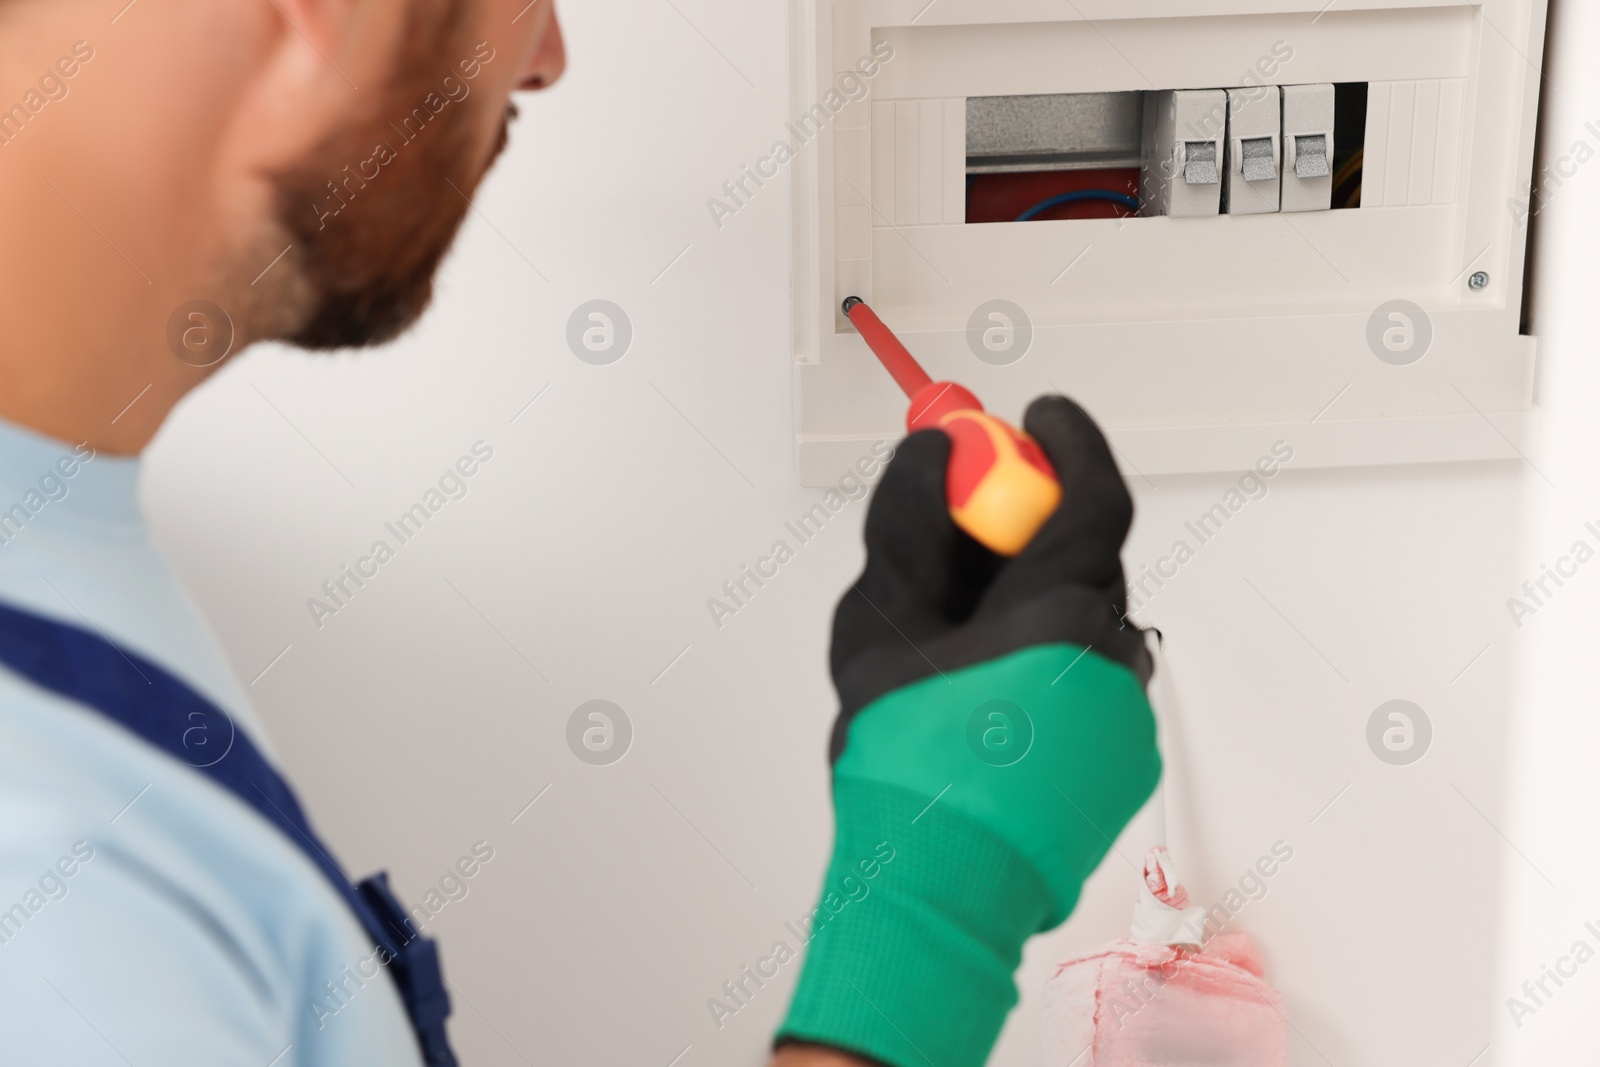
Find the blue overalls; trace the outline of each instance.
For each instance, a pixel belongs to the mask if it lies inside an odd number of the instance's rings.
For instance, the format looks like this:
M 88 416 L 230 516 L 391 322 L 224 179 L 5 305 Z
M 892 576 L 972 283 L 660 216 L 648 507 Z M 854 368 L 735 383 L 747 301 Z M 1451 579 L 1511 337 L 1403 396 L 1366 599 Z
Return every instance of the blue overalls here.
M 299 847 L 347 903 L 377 948 L 377 956 L 395 982 L 427 1067 L 456 1067 L 457 1061 L 449 1046 L 444 1024 L 451 1010 L 435 942 L 409 928 L 406 912 L 388 886 L 386 874 L 380 873 L 358 884 L 352 883 L 311 828 L 293 792 L 242 730 L 236 728 L 225 712 L 158 665 L 95 634 L 0 603 L 0 664 L 45 689 L 96 711 L 149 743 L 199 771 L 243 801 Z

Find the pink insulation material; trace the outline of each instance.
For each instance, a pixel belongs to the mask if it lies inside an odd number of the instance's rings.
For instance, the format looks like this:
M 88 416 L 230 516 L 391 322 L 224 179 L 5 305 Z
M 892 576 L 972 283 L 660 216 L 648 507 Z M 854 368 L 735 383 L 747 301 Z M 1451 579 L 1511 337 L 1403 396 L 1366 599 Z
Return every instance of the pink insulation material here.
M 1288 1023 L 1282 996 L 1263 980 L 1264 962 L 1248 934 L 1218 932 L 1197 949 L 1194 943 L 1203 940 L 1196 909 L 1187 911 L 1188 895 L 1175 882 L 1163 849 L 1153 849 L 1147 859 L 1145 890 L 1134 930 L 1169 928 L 1164 940 L 1149 936 L 1122 940 L 1063 962 L 1045 987 L 1043 1046 L 1045 1067 L 1283 1067 L 1288 1059 Z

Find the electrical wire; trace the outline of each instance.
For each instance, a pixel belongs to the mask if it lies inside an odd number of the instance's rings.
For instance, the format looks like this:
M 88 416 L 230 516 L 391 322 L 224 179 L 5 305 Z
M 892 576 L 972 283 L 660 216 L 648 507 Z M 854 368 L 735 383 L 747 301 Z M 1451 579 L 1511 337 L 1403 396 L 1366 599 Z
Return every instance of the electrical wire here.
M 1334 201 L 1344 208 L 1354 208 L 1360 206 L 1364 160 L 1364 149 L 1357 149 L 1336 171 L 1332 179 L 1333 197 Z
M 1032 220 L 1044 212 L 1061 205 L 1074 202 L 1089 201 L 1098 201 L 1115 203 L 1136 212 L 1139 207 L 1138 199 L 1130 195 L 1109 190 L 1075 190 L 1054 196 L 1034 205 L 1018 215 L 1015 221 L 1019 222 Z
M 1332 184 L 1335 188 L 1342 186 L 1354 173 L 1362 169 L 1364 160 L 1364 149 L 1358 149 L 1342 163 L 1333 177 Z

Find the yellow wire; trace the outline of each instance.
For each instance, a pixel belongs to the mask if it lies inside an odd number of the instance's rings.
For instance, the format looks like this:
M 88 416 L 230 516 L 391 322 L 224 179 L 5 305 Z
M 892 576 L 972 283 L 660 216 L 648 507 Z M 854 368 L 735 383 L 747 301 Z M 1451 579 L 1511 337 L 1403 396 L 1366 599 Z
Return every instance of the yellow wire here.
M 1352 156 L 1348 158 L 1335 174 L 1332 183 L 1333 187 L 1337 188 L 1356 170 L 1363 166 L 1364 149 L 1358 149 Z

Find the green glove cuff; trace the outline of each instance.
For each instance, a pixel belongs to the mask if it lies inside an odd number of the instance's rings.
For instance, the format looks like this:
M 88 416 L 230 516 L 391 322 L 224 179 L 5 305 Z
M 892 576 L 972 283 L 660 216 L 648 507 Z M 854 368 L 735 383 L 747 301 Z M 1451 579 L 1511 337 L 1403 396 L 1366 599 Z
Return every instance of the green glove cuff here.
M 836 842 L 798 989 L 776 1041 L 809 1042 L 843 1049 L 895 1067 L 981 1067 L 1018 997 L 1013 978 L 1025 939 L 1040 928 L 1052 907 L 1044 881 L 1014 848 L 961 813 L 894 785 L 842 777 L 833 786 L 839 821 Z
M 925 678 L 879 697 L 850 722 L 847 745 L 835 766 L 836 843 L 800 985 L 779 1038 L 841 1047 L 895 1067 L 980 1067 L 1017 997 L 1012 976 L 1027 937 L 1062 922 L 1074 907 L 1084 882 L 1149 795 L 1161 772 L 1151 711 L 1141 680 L 1129 668 L 1078 646 L 1055 642 L 1026 648 L 968 668 Z
M 1073 644 L 1055 643 L 1029 647 L 966 669 L 929 677 L 885 695 L 862 710 L 850 726 L 849 740 L 835 767 L 835 776 L 893 784 L 965 815 L 1022 854 L 1045 881 L 1053 906 L 1042 931 L 1061 923 L 1072 912 L 1084 882 L 1111 848 L 1112 841 L 1149 797 L 1161 773 L 1154 719 L 1142 682 L 1128 667 Z M 841 820 L 846 806 L 835 802 Z

